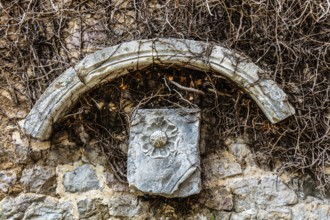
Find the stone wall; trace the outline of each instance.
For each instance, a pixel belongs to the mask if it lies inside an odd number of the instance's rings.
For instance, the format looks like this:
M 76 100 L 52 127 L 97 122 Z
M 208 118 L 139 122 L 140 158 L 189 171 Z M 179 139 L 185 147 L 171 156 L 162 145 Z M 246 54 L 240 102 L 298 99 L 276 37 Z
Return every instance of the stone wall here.
M 219 146 L 218 150 L 202 157 L 203 190 L 200 194 L 189 199 L 184 199 L 173 201 L 169 199 L 156 199 L 136 196 L 129 191 L 127 183 L 123 183 L 116 178 L 116 174 L 106 167 L 106 159 L 97 147 L 92 147 L 88 150 L 84 150 L 68 139 L 68 134 L 64 133 L 57 135 L 55 143 L 30 141 L 21 134 L 18 126 L 12 126 L 12 133 L 12 141 L 17 167 L 0 172 L 0 188 L 3 198 L 0 204 L 0 219 L 127 219 L 144 219 L 149 217 L 173 219 L 177 218 L 192 219 L 329 219 L 330 213 L 330 201 L 321 197 L 313 187 L 313 182 L 306 178 L 302 179 L 294 175 L 279 171 L 276 166 L 272 171 L 268 168 L 258 166 L 250 149 L 242 138 L 237 137 L 229 138 L 226 142 L 226 146 Z M 179 202 L 189 207 L 180 207 Z
M 276 167 L 260 166 L 249 146 L 243 138 L 239 137 L 228 138 L 224 145 L 218 144 L 217 150 L 210 153 L 205 153 L 208 142 L 202 138 L 201 146 L 202 160 L 202 191 L 199 195 L 184 199 L 166 199 L 142 197 L 136 196 L 129 191 L 127 183 L 120 181 L 115 173 L 108 167 L 107 159 L 101 149 L 92 140 L 87 147 L 78 146 L 69 139 L 69 134 L 65 132 L 56 133 L 52 141 L 41 142 L 29 139 L 22 130 L 22 124 L 31 107 L 30 98 L 26 93 L 27 88 L 20 77 L 10 77 L 12 73 L 3 73 L 3 78 L 12 80 L 11 85 L 0 86 L 0 219 L 96 219 L 146 219 L 150 218 L 163 219 L 319 219 L 330 219 L 330 201 L 322 196 L 316 189 L 314 183 L 308 175 L 302 176 L 282 171 L 280 161 Z M 89 53 L 104 47 L 103 40 L 108 37 L 98 14 L 89 14 L 85 12 L 83 16 L 85 23 L 88 27 L 80 34 L 82 27 L 81 20 L 73 15 L 69 20 L 63 31 L 66 35 L 63 49 L 59 49 L 60 56 L 67 58 L 68 66 L 80 60 L 81 53 Z M 127 24 L 134 23 L 134 7 L 130 6 L 131 10 L 127 10 L 130 20 L 121 20 L 122 13 L 113 13 L 117 20 Z M 130 40 L 131 35 L 122 37 L 125 25 L 121 30 L 118 23 L 112 36 L 119 41 Z M 43 85 L 37 85 L 41 87 L 32 94 L 34 99 L 40 96 L 44 89 Z M 45 33 L 52 32 L 52 27 L 50 21 L 45 28 Z M 55 4 L 69 4 L 71 0 L 55 1 Z M 26 71 L 28 76 L 33 76 L 32 66 Z M 118 3 L 118 8 L 126 5 Z M 54 5 L 59 9 L 63 6 Z M 326 174 L 330 175 L 329 168 Z

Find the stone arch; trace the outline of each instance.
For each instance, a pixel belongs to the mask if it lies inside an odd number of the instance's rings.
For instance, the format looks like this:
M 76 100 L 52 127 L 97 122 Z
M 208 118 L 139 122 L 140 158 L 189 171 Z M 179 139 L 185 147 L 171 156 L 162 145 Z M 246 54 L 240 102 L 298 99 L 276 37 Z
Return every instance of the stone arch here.
M 142 40 L 127 42 L 100 50 L 87 56 L 74 67 L 68 69 L 52 82 L 31 110 L 24 123 L 24 129 L 26 133 L 37 139 L 45 140 L 50 137 L 52 130 L 52 124 L 64 115 L 66 111 L 72 107 L 81 95 L 94 87 L 111 81 L 132 71 L 142 69 L 154 64 L 165 66 L 175 65 L 202 71 L 210 71 L 214 74 L 218 74 L 224 76 L 229 79 L 251 96 L 251 97 L 258 105 L 266 116 L 272 123 L 276 123 L 295 113 L 294 109 L 288 101 L 287 96 L 277 85 L 273 80 L 260 78 L 264 71 L 244 57 L 220 46 L 209 43 L 191 40 L 186 40 L 169 38 L 167 39 L 157 38 L 159 39 Z

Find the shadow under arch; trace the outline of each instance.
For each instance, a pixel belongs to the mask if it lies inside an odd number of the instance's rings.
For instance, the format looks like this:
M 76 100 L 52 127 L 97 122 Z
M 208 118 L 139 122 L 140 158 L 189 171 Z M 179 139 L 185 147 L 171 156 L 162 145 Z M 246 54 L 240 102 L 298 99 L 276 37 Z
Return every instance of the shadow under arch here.
M 50 137 L 52 130 L 52 124 L 62 117 L 68 109 L 74 106 L 80 96 L 94 87 L 111 81 L 127 74 L 132 71 L 142 69 L 154 64 L 162 66 L 169 66 L 174 65 L 197 70 L 210 72 L 224 76 L 241 88 L 255 101 L 269 120 L 273 123 L 277 123 L 294 114 L 295 110 L 288 101 L 287 96 L 277 85 L 273 80 L 260 77 L 265 72 L 247 58 L 215 44 L 198 41 L 169 38 L 158 38 L 157 39 L 130 41 L 114 46 L 106 48 L 88 55 L 75 66 L 68 69 L 52 82 L 35 104 L 26 118 L 24 124 L 24 129 L 26 133 L 37 139 L 46 140 Z

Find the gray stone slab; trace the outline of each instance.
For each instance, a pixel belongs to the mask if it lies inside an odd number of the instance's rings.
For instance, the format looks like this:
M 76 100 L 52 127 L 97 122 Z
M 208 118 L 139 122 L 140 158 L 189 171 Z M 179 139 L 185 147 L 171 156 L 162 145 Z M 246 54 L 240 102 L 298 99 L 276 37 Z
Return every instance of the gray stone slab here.
M 138 194 L 144 194 L 159 195 L 167 197 L 185 197 L 199 193 L 201 189 L 199 147 L 198 149 L 200 124 L 200 114 L 198 109 L 140 109 L 133 114 L 130 132 L 130 141 L 128 153 L 128 173 L 127 175 L 130 188 Z
M 70 172 L 68 172 L 64 175 L 64 179 L 63 183 L 66 191 L 69 192 L 75 193 L 76 192 L 85 192 L 91 190 L 99 189 L 100 185 L 96 172 L 92 167 L 92 166 L 88 164 L 85 164 L 81 166 Z

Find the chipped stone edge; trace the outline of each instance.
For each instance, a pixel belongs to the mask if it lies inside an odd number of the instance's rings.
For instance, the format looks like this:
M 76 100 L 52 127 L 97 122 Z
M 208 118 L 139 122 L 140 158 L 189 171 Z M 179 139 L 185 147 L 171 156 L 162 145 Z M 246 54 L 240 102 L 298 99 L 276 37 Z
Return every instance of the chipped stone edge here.
M 235 83 L 253 98 L 264 113 L 271 123 L 277 123 L 294 114 L 295 110 L 288 101 L 287 96 L 276 84 L 275 82 L 269 79 L 260 79 L 259 74 L 264 72 L 258 66 L 252 63 L 246 58 L 229 50 L 219 46 L 209 43 L 191 40 L 186 40 L 170 38 L 167 39 L 159 38 L 158 39 L 142 40 L 127 42 L 100 50 L 87 56 L 74 67 L 68 69 L 52 82 L 36 103 L 26 118 L 24 124 L 25 133 L 37 139 L 46 140 L 50 137 L 52 130 L 52 124 L 62 117 L 71 107 L 73 107 L 80 96 L 94 87 L 111 81 L 127 74 L 132 71 L 142 69 L 154 64 L 162 66 L 168 66 L 175 65 L 194 69 L 202 71 L 209 71 L 226 77 Z

